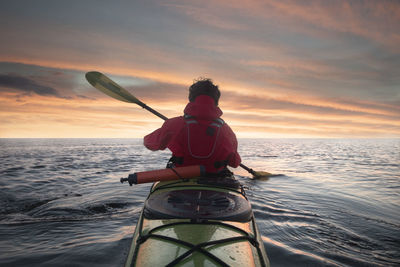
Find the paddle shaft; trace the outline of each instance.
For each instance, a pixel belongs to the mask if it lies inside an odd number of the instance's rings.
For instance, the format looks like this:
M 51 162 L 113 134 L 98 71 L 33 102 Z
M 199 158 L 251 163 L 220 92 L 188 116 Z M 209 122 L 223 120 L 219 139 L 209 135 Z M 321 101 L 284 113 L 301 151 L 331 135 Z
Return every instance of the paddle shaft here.
M 251 174 L 255 176 L 256 174 L 256 172 L 252 169 L 248 167 L 241 163 L 240 164 L 239 166 L 246 170 L 247 171 Z
M 142 102 L 138 103 L 135 104 L 137 104 L 143 108 L 147 110 L 160 118 L 164 120 L 168 120 L 168 118 L 155 110 L 148 106 Z

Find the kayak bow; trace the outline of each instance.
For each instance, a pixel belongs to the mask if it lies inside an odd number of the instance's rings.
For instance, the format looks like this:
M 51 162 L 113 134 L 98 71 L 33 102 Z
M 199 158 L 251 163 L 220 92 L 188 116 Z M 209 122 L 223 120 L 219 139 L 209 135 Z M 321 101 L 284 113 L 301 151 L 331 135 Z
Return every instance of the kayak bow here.
M 157 182 L 153 184 L 137 224 L 125 266 L 270 266 L 260 234 L 256 225 L 251 206 L 240 183 L 234 177 L 199 178 Z

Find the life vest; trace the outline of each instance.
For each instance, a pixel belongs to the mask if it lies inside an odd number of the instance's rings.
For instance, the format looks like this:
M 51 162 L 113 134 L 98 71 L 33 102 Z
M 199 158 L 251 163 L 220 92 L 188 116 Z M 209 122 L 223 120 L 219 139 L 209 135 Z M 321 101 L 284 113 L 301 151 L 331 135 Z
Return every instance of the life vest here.
M 207 172 L 215 173 L 225 168 L 228 163 L 228 159 L 223 158 L 221 161 L 221 154 L 218 148 L 218 144 L 220 140 L 221 127 L 226 123 L 222 119 L 218 118 L 211 120 L 197 120 L 194 116 L 186 115 L 184 117 L 185 125 L 182 136 L 183 140 L 183 157 L 173 157 L 173 160 L 176 166 L 199 165 L 205 165 Z
M 219 136 L 221 127 L 223 126 L 224 122 L 223 120 L 218 118 L 211 121 L 198 121 L 192 116 L 185 115 L 186 132 L 185 136 L 187 140 L 187 152 L 190 157 L 197 159 L 210 159 L 214 153 L 216 148 L 217 141 Z

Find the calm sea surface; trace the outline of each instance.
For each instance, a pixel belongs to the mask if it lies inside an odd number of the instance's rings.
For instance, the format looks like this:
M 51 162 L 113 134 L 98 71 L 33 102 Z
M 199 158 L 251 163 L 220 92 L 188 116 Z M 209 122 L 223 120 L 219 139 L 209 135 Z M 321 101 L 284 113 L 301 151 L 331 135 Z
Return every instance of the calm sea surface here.
M 265 181 L 249 179 L 249 175 L 243 169 L 236 169 L 237 177 L 246 187 L 272 266 L 400 266 L 400 139 L 269 139 L 249 140 L 241 139 L 239 143 L 243 163 L 256 170 L 282 174 Z M 131 237 L 150 186 L 146 184 L 131 187 L 118 180 L 132 172 L 163 168 L 169 156 L 168 152 L 153 152 L 146 150 L 139 139 L 0 139 L 0 266 L 119 266 L 123 264 L 130 244 Z

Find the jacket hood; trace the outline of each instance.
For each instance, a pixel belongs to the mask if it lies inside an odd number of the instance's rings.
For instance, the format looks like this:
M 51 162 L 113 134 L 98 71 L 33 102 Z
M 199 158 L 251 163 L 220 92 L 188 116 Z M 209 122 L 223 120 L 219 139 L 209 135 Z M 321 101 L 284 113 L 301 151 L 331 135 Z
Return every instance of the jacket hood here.
M 213 98 L 207 95 L 200 95 L 195 98 L 194 102 L 192 102 L 188 103 L 184 110 L 185 114 L 193 116 L 199 119 L 215 119 L 220 117 L 223 113 L 221 109 L 217 106 L 215 106 L 215 102 Z

